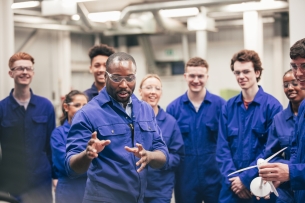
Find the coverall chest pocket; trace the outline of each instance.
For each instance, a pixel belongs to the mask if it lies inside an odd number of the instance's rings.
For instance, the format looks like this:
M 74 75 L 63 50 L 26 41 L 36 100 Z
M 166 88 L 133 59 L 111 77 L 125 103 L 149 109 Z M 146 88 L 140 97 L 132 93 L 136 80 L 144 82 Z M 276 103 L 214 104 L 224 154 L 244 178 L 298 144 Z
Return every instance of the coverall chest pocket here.
M 216 123 L 207 123 L 206 125 L 208 136 L 209 141 L 216 145 L 217 141 L 218 133 L 218 124 Z
M 29 129 L 29 130 L 34 133 L 32 134 L 35 135 L 35 139 L 39 138 L 39 139 L 44 141 L 41 142 L 46 142 L 43 140 L 45 140 L 47 136 L 47 125 L 48 117 L 46 116 L 33 116 L 32 119 L 34 124 L 33 129 Z M 32 131 L 34 130 L 34 132 Z
M 179 124 L 180 129 L 184 143 L 185 149 L 185 154 L 188 155 L 188 154 L 186 153 L 194 151 L 193 150 L 192 143 L 192 139 L 190 133 L 190 129 L 189 125 L 185 124 Z
M 280 137 L 279 135 L 279 140 L 281 148 L 287 147 L 290 146 L 292 139 L 292 135 L 281 135 Z
M 125 146 L 129 146 L 127 142 L 128 138 L 129 139 L 131 140 L 131 136 L 130 138 L 131 133 L 127 133 L 127 129 L 125 128 L 128 128 L 127 124 L 115 124 L 111 125 L 101 126 L 98 127 L 98 131 L 97 138 L 101 140 L 110 140 L 111 142 L 108 148 L 107 145 L 101 153 L 103 154 L 107 154 L 107 156 L 112 157 L 112 159 L 119 161 L 123 159 L 126 159 L 128 154 L 126 150 L 124 148 Z
M 1 130 L 0 134 L 3 135 L 0 137 L 0 141 L 3 143 L 10 140 L 14 140 L 17 138 L 13 135 L 16 133 L 18 133 L 18 121 L 16 120 L 3 120 L 1 123 Z
M 236 152 L 238 147 L 238 137 L 239 129 L 237 128 L 229 128 L 228 131 L 228 140 L 229 146 L 231 150 L 233 156 Z
M 135 137 L 137 143 L 141 143 L 144 147 L 145 149 L 149 150 L 152 146 L 153 141 L 154 137 L 154 132 L 155 134 L 157 130 L 154 122 L 152 121 L 142 121 L 138 123 L 141 131 L 141 138 L 138 136 Z M 141 139 L 143 140 L 138 140 Z
M 259 125 L 261 126 L 256 126 L 252 128 L 252 130 L 254 134 L 257 138 L 259 142 L 260 145 L 264 145 L 266 142 L 268 137 L 267 132 L 267 130 L 263 127 L 265 126 Z

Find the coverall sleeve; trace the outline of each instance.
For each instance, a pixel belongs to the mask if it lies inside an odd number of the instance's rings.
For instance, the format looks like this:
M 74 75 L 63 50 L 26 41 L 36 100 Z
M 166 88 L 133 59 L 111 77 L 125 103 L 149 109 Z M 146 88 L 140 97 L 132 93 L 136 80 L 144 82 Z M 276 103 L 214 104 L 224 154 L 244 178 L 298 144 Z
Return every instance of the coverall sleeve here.
M 58 171 L 62 174 L 66 174 L 65 166 L 64 161 L 65 163 L 66 147 L 66 143 L 64 139 L 64 137 L 61 133 L 61 131 L 57 128 L 52 132 L 51 141 L 52 153 L 53 169 L 54 171 Z
M 229 144 L 227 126 L 227 105 L 223 105 L 222 110 L 222 112 L 219 118 L 219 126 L 218 137 L 216 155 L 216 159 L 219 165 L 220 171 L 223 176 L 226 180 L 226 183 L 229 183 L 227 175 L 231 173 L 232 172 L 236 171 L 236 168 L 233 161 Z
M 254 178 L 258 176 L 258 168 L 252 168 L 254 169 L 247 170 L 240 173 L 239 176 L 243 184 L 249 189 L 250 189 L 250 186 L 251 182 Z M 270 127 L 273 121 L 273 117 L 282 110 L 282 107 L 280 103 L 278 101 L 277 103 L 272 106 L 274 107 L 272 107 L 269 115 L 267 115 L 266 120 L 266 133 L 268 133 Z M 264 156 L 264 150 L 263 150 L 250 165 L 251 166 L 256 165 L 259 158 L 263 158 Z
M 89 120 L 82 110 L 82 109 L 77 112 L 73 118 L 72 122 L 71 127 L 68 134 L 66 148 L 65 167 L 67 174 L 70 178 L 76 178 L 82 175 L 77 173 L 71 168 L 69 163 L 72 156 L 76 154 L 80 153 L 86 149 L 88 141 L 91 139 L 91 135 L 94 131 L 93 127 L 90 124 Z
M 268 139 L 264 150 L 264 154 L 263 158 L 266 159 L 278 151 L 281 150 L 280 140 L 277 133 L 276 128 L 276 124 L 277 123 L 273 122 L 269 129 L 268 135 Z M 273 162 L 288 163 L 288 161 L 283 158 L 280 152 L 280 154 L 275 157 L 271 160 L 268 162 Z
M 55 116 L 55 112 L 53 107 L 51 104 L 51 110 L 50 114 L 48 118 L 47 129 L 47 133 L 46 137 L 47 137 L 46 145 L 45 147 L 47 156 L 49 160 L 51 166 L 53 166 L 52 159 L 51 143 L 50 142 L 52 132 L 55 128 L 56 127 Z M 52 178 L 56 178 L 56 176 L 54 170 L 52 170 Z
M 158 125 L 157 124 L 156 120 L 154 117 L 154 122 L 156 130 L 156 134 L 155 132 L 154 135 L 152 146 L 151 151 L 159 150 L 160 151 L 164 154 L 166 158 L 166 162 L 164 164 L 160 169 L 166 169 L 168 168 L 169 160 L 169 153 L 166 145 L 162 137 L 162 133 Z
M 166 147 L 168 147 L 169 155 L 169 160 L 168 169 L 173 169 L 179 166 L 181 160 L 183 159 L 184 155 L 184 144 L 180 130 L 178 125 L 176 121 L 174 125 L 174 131 L 173 129 L 169 145 Z
M 293 137 L 291 149 L 291 154 L 290 161 L 289 165 L 288 163 L 290 180 L 291 188 L 294 190 L 305 190 L 305 163 L 298 163 L 297 159 L 298 143 L 299 142 L 298 138 L 299 134 L 299 130 L 298 130 L 300 123 L 299 125 L 300 116 L 304 116 L 304 105 L 302 105 L 302 108 L 300 107 L 295 126 L 295 133 Z

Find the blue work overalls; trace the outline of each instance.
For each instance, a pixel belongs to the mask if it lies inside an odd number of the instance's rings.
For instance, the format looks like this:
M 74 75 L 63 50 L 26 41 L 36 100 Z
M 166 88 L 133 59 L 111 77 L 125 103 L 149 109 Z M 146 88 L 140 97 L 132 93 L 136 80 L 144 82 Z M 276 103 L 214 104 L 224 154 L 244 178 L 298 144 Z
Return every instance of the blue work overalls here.
M 0 165 L 0 191 L 8 192 L 17 197 L 20 201 L 38 203 L 42 202 L 47 203 L 52 203 L 52 197 L 51 190 L 52 182 L 51 157 L 50 140 L 51 133 L 55 127 L 55 114 L 53 106 L 50 101 L 45 98 L 35 95 L 31 92 L 31 97 L 26 110 L 24 106 L 20 106 L 14 98 L 12 90 L 9 96 L 0 102 L 0 141 L 2 148 L 2 159 Z
M 83 92 L 87 95 L 88 99 L 88 101 L 93 100 L 91 99 L 99 94 L 97 87 L 96 88 L 95 83 L 93 83 L 91 87 L 91 88 L 88 89 Z
M 303 203 L 305 199 L 305 101 L 304 99 L 299 108 L 297 119 L 295 127 L 295 133 L 292 141 L 291 152 L 290 163 L 288 164 L 289 168 L 290 182 L 292 191 L 293 190 L 295 190 L 295 203 Z
M 73 179 L 69 178 L 65 169 L 65 165 L 66 145 L 68 133 L 71 126 L 70 125 L 66 119 L 64 124 L 58 127 L 52 132 L 51 141 L 52 153 L 53 169 L 57 177 L 58 181 L 55 192 L 55 203 L 65 203 L 69 202 L 78 203 L 82 203 L 86 184 L 87 176 L 86 174 L 78 178 Z
M 136 166 L 136 162 L 140 160 L 132 153 L 125 151 L 125 146 L 133 147 L 138 143 L 142 144 L 143 148 L 150 151 L 158 150 L 164 153 L 168 162 L 169 157 L 167 148 L 162 138 L 162 133 L 157 125 L 154 113 L 150 105 L 145 102 L 140 101 L 133 95 L 131 96 L 132 100 L 132 116 L 129 117 L 119 103 L 110 98 L 105 88 L 86 105 L 75 114 L 67 139 L 67 153 L 65 163 L 66 169 L 70 177 L 75 177 L 79 176 L 70 167 L 69 162 L 72 155 L 77 154 L 85 150 L 93 132 L 97 131 L 97 138 L 101 140 L 111 140 L 111 143 L 104 148 L 99 154 L 97 158 L 93 159 L 87 172 L 88 176 L 84 198 L 84 203 L 91 202 L 102 202 L 117 203 L 121 202 L 130 203 L 142 203 L 147 183 L 147 167 L 139 173 L 136 170 L 141 166 Z M 164 168 L 168 167 L 166 162 Z
M 249 104 L 248 109 L 245 108 L 242 97 L 242 93 L 228 100 L 226 104 L 223 107 L 220 119 L 218 140 L 217 147 L 217 158 L 222 176 L 222 187 L 219 200 L 220 203 L 245 203 L 256 202 L 255 197 L 249 200 L 240 199 L 231 189 L 231 183 L 228 179 L 235 176 L 239 176 L 243 184 L 249 189 L 251 181 L 258 176 L 258 169 L 256 168 L 241 172 L 230 177 L 226 176 L 235 171 L 249 166 L 256 165 L 256 160 L 261 157 L 263 157 L 263 151 L 267 140 L 269 127 L 272 123 L 273 117 L 282 110 L 282 107 L 278 100 L 263 91 L 263 90 L 260 86 L 259 89 L 255 96 L 254 100 Z
M 159 111 L 156 117 L 157 123 L 162 133 L 162 136 L 167 146 L 169 153 L 169 161 L 167 170 L 163 170 L 155 169 L 148 167 L 147 180 L 147 187 L 145 193 L 145 203 L 152 203 L 156 202 L 161 203 L 170 203 L 173 191 L 175 180 L 175 171 L 184 155 L 184 146 L 182 136 L 178 125 L 176 120 L 172 116 L 167 113 L 161 108 L 159 106 Z
M 189 202 L 196 203 L 202 202 L 202 200 L 206 203 L 213 203 L 217 202 L 218 197 L 221 185 L 221 177 L 216 160 L 216 147 L 218 131 L 218 125 L 221 108 L 225 101 L 221 98 L 206 91 L 206 95 L 197 113 L 186 93 L 175 100 L 167 107 L 167 112 L 173 116 L 177 121 L 184 140 L 185 150 L 185 157 L 178 168 L 176 174 L 175 199 L 177 203 L 185 203 Z
M 288 147 L 282 154 L 271 160 L 268 162 L 277 162 L 288 163 L 290 158 L 290 151 L 292 140 L 294 133 L 294 128 L 296 119 L 296 115 L 293 114 L 291 106 L 291 103 L 289 103 L 288 107 L 281 112 L 274 116 L 273 122 L 269 129 L 268 138 L 265 149 L 264 156 L 265 159 L 285 147 Z M 277 190 L 280 196 L 276 198 L 276 203 L 293 203 L 293 192 L 290 188 L 290 184 L 284 183 L 283 182 Z

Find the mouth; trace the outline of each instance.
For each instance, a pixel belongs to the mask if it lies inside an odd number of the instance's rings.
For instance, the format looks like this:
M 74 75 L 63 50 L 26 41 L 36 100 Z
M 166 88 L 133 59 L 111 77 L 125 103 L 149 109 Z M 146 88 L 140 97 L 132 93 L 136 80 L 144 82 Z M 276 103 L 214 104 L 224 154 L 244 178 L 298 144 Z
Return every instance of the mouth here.
M 289 99 L 290 98 L 294 98 L 297 97 L 297 93 L 295 92 L 288 94 Z
M 126 98 L 130 96 L 128 95 L 130 95 L 128 91 L 121 91 L 116 94 L 121 98 Z

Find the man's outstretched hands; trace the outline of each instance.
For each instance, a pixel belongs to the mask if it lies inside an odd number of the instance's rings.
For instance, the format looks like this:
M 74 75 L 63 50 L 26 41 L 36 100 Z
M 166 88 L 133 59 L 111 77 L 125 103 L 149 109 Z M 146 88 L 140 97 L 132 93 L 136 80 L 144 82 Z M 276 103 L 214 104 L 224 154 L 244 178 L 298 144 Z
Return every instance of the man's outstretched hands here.
M 131 148 L 127 146 L 125 146 L 125 150 L 132 153 L 137 157 L 141 159 L 136 163 L 137 166 L 141 165 L 140 168 L 138 168 L 137 172 L 139 172 L 143 170 L 150 161 L 151 153 L 150 151 L 146 151 L 141 144 L 136 143 L 136 147 Z
M 98 153 L 102 151 L 105 147 L 106 146 L 110 144 L 112 142 L 109 140 L 99 140 L 97 137 L 97 133 L 96 131 L 92 133 L 91 138 L 88 143 L 86 150 L 86 154 L 88 158 L 92 160 L 93 159 L 97 157 L 98 157 Z

